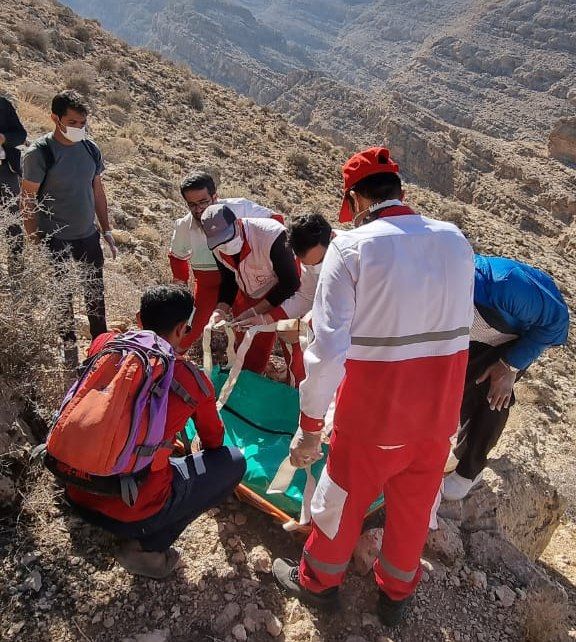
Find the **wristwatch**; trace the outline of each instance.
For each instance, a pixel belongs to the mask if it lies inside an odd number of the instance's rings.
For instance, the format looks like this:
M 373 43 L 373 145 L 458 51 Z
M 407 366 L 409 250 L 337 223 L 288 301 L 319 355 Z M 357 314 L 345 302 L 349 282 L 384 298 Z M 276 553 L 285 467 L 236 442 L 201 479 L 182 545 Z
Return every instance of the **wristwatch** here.
M 521 371 L 520 370 L 520 369 L 513 366 L 504 360 L 505 359 L 500 358 L 499 361 L 509 369 L 512 373 L 516 374 Z

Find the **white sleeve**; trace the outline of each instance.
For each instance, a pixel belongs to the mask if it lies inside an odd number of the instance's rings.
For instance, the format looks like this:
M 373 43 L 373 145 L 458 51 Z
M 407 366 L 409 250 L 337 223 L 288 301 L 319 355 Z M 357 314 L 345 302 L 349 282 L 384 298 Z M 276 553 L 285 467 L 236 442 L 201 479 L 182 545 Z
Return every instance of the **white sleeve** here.
M 341 252 L 335 243 L 331 243 L 325 257 L 314 301 L 312 316 L 312 326 L 315 338 L 304 354 L 306 377 L 300 387 L 300 398 L 301 412 L 307 416 L 316 419 L 322 419 L 325 415 L 337 389 L 345 374 L 344 366 L 351 341 L 350 330 L 355 311 L 355 282 L 345 262 Z
M 193 248 L 192 237 L 190 227 L 189 215 L 176 220 L 170 244 L 170 254 L 179 259 L 190 259 L 193 252 Z
M 288 319 L 298 319 L 303 317 L 312 310 L 314 299 L 318 284 L 318 276 L 307 270 L 303 269 L 301 275 L 301 284 L 299 290 L 291 297 L 283 302 L 280 307 L 283 309 Z
M 263 206 L 244 198 L 238 198 L 234 199 L 229 199 L 233 210 L 238 218 L 270 218 L 274 213 L 273 211 Z

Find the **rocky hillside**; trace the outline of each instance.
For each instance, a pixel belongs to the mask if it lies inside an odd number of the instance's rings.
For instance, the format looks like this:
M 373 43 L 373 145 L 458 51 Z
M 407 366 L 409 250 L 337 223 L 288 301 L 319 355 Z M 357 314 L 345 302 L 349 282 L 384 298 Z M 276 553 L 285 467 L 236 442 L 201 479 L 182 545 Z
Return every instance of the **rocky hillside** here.
M 576 54 L 573 36 L 576 8 L 572 1 L 513 0 L 491 3 L 484 0 L 444 0 L 440 2 L 357 2 L 315 3 L 249 0 L 209 3 L 192 0 L 146 2 L 138 9 L 134 3 L 84 0 L 68 0 L 71 5 L 89 15 L 95 15 L 114 30 L 137 43 L 146 44 L 188 64 L 203 75 L 230 86 L 301 124 L 350 148 L 385 140 L 401 161 L 405 175 L 417 183 L 500 215 L 504 212 L 525 227 L 537 219 L 547 234 L 562 234 L 564 222 L 570 224 L 576 214 L 576 204 L 571 187 L 576 179 L 573 163 L 576 147 L 573 128 L 558 123 L 560 119 L 576 113 L 571 87 L 576 82 Z M 553 139 L 548 152 L 549 134 Z
M 553 642 L 576 628 L 576 621 L 565 601 L 574 599 L 576 531 L 568 517 L 557 530 L 566 501 L 573 516 L 576 487 L 573 464 L 576 440 L 572 426 L 576 420 L 575 347 L 573 335 L 567 348 L 547 354 L 523 379 L 507 433 L 494 457 L 485 483 L 463 506 L 443 506 L 441 529 L 429 542 L 426 579 L 407 624 L 394 631 L 383 631 L 373 617 L 376 593 L 372 580 L 359 574 L 370 560 L 370 542 L 378 533 L 368 535 L 344 589 L 343 612 L 333 617 L 321 616 L 285 598 L 274 588 L 269 572 L 270 555 L 298 556 L 300 546 L 262 515 L 234 501 L 199 519 L 182 540 L 184 566 L 175 578 L 161 584 L 131 578 L 113 563 L 110 541 L 69 514 L 48 474 L 30 473 L 27 456 L 36 428 L 18 402 L 18 380 L 4 381 L 4 364 L 0 363 L 0 565 L 0 638 L 21 641 L 189 642 L 211 640 L 370 642 L 462 641 Z M 32 138 L 51 128 L 47 106 L 55 90 L 68 86 L 84 91 L 92 105 L 91 129 L 104 152 L 107 168 L 104 176 L 121 256 L 105 266 L 111 325 L 125 326 L 132 318 L 143 286 L 168 280 L 166 248 L 173 220 L 183 212 L 177 188 L 180 178 L 192 168 L 206 167 L 220 175 L 223 195 L 248 196 L 287 214 L 315 208 L 334 219 L 340 196 L 339 166 L 346 155 L 342 149 L 225 88 L 204 80 L 153 52 L 129 46 L 53 0 L 0 0 L 0 90 L 12 96 Z M 449 140 L 457 147 L 438 159 L 437 166 L 457 164 L 460 189 L 474 184 L 469 205 L 408 184 L 408 200 L 424 212 L 459 223 L 478 250 L 526 259 L 554 274 L 574 311 L 576 236 L 567 215 L 553 217 L 545 206 L 528 217 L 514 209 L 518 193 L 531 200 L 554 170 L 568 184 L 571 170 L 557 162 L 543 168 L 536 143 L 524 143 L 525 162 L 518 166 L 505 163 L 507 147 L 497 147 L 487 161 L 485 151 L 495 144 L 490 136 L 482 148 L 467 130 L 450 126 L 422 110 L 417 130 L 435 131 L 429 153 L 438 154 Z M 466 172 L 465 152 L 486 162 L 494 181 L 501 171 L 500 193 L 480 174 Z M 9 324 L 10 314 L 4 251 L 0 252 L 0 321 Z M 398 122 L 408 131 L 410 108 L 398 97 Z M 572 197 L 561 182 L 552 199 Z M 564 150 L 565 129 L 559 130 L 554 149 Z M 29 339 L 26 323 L 21 323 L 22 342 Z M 161 3 L 141 2 L 153 13 Z M 495 216 L 492 200 L 498 197 L 500 212 Z M 81 332 L 86 320 L 78 315 Z

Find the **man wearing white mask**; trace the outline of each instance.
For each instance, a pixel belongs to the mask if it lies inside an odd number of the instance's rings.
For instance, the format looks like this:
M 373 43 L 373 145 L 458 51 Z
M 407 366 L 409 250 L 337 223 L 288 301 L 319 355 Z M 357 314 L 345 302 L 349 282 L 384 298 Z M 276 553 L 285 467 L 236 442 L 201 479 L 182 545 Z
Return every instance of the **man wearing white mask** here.
M 24 156 L 21 195 L 21 211 L 27 238 L 33 242 L 45 242 L 58 264 L 63 258 L 70 257 L 81 265 L 85 284 L 85 298 L 92 339 L 107 331 L 105 313 L 103 274 L 104 257 L 100 243 L 101 233 L 115 259 L 117 252 L 109 222 L 107 201 L 101 177 L 104 167 L 100 150 L 94 142 L 86 136 L 88 108 L 81 95 L 73 90 L 59 92 L 52 100 L 51 117 L 55 125 L 54 132 L 41 137 L 33 143 Z M 62 319 L 61 334 L 64 345 L 64 357 L 67 365 L 73 367 L 77 361 L 77 352 L 72 301 L 70 296 L 66 318 Z
M 288 244 L 296 256 L 300 266 L 301 286 L 295 294 L 280 305 L 262 314 L 253 314 L 251 309 L 238 316 L 238 325 L 243 328 L 247 328 L 258 325 L 266 325 L 282 319 L 301 319 L 311 312 L 324 257 L 331 241 L 337 234 L 325 217 L 317 213 L 296 215 L 287 225 L 287 236 Z M 282 333 L 284 357 L 287 365 L 288 383 L 297 388 L 305 377 L 303 355 L 298 336 L 288 337 L 288 333 Z
M 286 241 L 286 228 L 274 219 L 238 219 L 230 208 L 223 204 L 216 204 L 208 207 L 201 216 L 201 224 L 206 236 L 208 246 L 213 252 L 222 277 L 217 306 L 208 323 L 213 326 L 219 322 L 233 316 L 237 322 L 242 314 L 250 310 L 249 316 L 263 314 L 280 305 L 300 288 L 300 280 L 294 255 Z M 260 374 L 264 372 L 274 345 L 275 332 L 258 334 L 244 360 L 244 368 Z M 237 345 L 243 336 L 237 334 Z

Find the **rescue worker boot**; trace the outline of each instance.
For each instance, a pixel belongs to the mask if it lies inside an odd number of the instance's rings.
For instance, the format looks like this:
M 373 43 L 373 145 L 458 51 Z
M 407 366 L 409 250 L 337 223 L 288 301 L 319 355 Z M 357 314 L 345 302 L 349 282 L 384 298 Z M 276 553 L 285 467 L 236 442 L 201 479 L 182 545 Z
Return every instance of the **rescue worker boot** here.
M 174 547 L 162 552 L 154 552 L 144 551 L 137 540 L 129 540 L 123 542 L 119 545 L 115 555 L 115 559 L 125 570 L 134 575 L 140 575 L 155 579 L 163 579 L 168 576 L 174 571 L 178 564 L 180 559 L 180 555 Z
M 379 591 L 379 599 L 377 609 L 378 617 L 383 625 L 389 627 L 394 627 L 401 623 L 404 618 L 412 600 L 412 596 L 400 601 L 393 600 L 386 595 L 383 591 Z
M 315 593 L 306 589 L 300 584 L 299 575 L 299 566 L 290 560 L 286 560 L 278 558 L 273 561 L 272 573 L 276 582 L 284 592 L 291 596 L 298 598 L 300 601 L 320 608 L 326 610 L 333 610 L 337 609 L 339 605 L 338 592 L 338 587 L 327 589 L 318 593 Z

